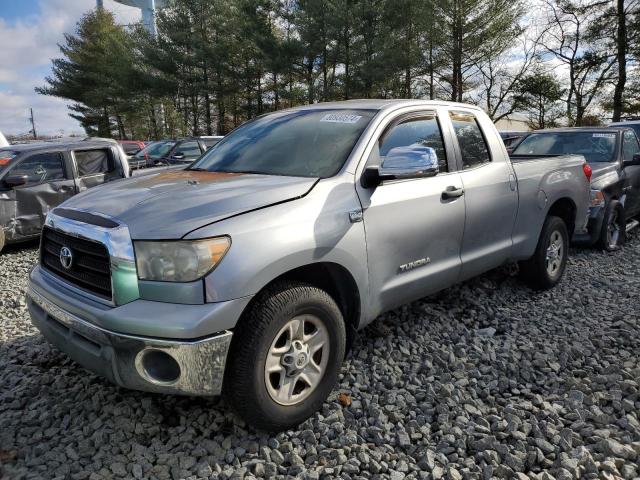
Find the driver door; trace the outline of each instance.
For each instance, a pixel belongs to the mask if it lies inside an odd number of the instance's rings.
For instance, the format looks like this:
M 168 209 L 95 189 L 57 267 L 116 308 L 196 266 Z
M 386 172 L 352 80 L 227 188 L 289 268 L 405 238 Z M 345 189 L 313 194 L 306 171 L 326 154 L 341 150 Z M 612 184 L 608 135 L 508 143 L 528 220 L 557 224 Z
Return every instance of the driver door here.
M 5 212 L 9 211 L 8 223 L 4 227 L 8 240 L 17 240 L 36 236 L 40 234 L 46 215 L 50 210 L 75 194 L 75 187 L 73 179 L 67 174 L 64 164 L 64 158 L 60 152 L 52 152 L 31 155 L 21 160 L 8 171 L 4 178 L 18 176 L 25 176 L 27 181 L 24 185 L 9 187 L 3 184 L 0 196 Z
M 401 117 L 393 122 L 376 142 L 367 165 L 384 165 L 385 160 L 392 152 L 422 146 L 432 148 L 437 158 L 439 167 L 436 176 L 384 181 L 375 187 L 358 189 L 363 211 L 368 257 L 371 313 L 376 314 L 414 300 L 455 283 L 460 272 L 461 264 L 460 256 L 465 217 L 465 203 L 461 193 L 457 196 L 448 196 L 446 192 L 461 191 L 462 183 L 459 173 L 455 171 L 453 156 L 448 158 L 442 131 L 435 112 L 423 112 Z

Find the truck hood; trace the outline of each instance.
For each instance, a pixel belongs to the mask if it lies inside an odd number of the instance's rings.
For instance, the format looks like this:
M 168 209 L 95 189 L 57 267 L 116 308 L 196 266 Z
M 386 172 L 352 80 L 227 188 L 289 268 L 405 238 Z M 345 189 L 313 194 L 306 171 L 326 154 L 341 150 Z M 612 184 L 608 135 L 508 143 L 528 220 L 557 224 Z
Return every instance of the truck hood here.
M 591 186 L 596 189 L 601 189 L 610 184 L 613 183 L 619 179 L 618 165 L 614 162 L 593 162 L 589 164 L 592 169 Z
M 172 170 L 114 182 L 84 192 L 71 198 L 62 205 L 66 208 L 75 208 L 112 217 L 126 224 L 133 239 L 177 239 L 200 227 L 252 210 L 304 196 L 316 183 L 317 179 L 310 178 L 181 170 Z

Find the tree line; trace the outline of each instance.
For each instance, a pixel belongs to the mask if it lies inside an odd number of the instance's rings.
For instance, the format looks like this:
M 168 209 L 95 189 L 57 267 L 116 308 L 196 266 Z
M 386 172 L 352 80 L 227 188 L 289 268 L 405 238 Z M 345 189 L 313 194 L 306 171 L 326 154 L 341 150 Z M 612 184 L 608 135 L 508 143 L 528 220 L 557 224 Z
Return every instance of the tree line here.
M 580 126 L 640 113 L 640 80 L 634 75 L 640 55 L 638 0 L 537 0 L 533 3 L 520 0 L 174 0 L 157 14 L 157 36 L 153 36 L 141 25 L 119 26 L 110 12 L 99 8 L 83 16 L 73 34 L 66 34 L 60 57 L 52 61 L 52 73 L 37 92 L 72 100 L 71 113 L 89 134 L 119 138 L 155 138 L 222 133 L 259 114 L 303 104 L 360 98 L 421 98 L 471 102 L 482 106 L 495 122 L 516 112 L 527 114 L 531 127 L 542 128 L 561 123 Z

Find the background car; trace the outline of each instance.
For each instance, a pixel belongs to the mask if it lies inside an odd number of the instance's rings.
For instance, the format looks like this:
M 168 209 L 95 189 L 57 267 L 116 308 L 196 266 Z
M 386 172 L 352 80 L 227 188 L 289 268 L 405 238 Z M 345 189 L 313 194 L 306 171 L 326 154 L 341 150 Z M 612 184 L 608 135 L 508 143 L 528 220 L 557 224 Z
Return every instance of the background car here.
M 510 153 L 514 146 L 525 136 L 531 132 L 525 131 L 501 131 L 499 133 L 505 146 L 507 149 L 508 153 Z
M 183 139 L 167 139 L 154 142 L 151 143 L 141 150 L 130 159 L 130 163 L 133 168 L 151 167 L 165 165 L 189 164 L 199 157 L 207 150 L 219 142 L 224 137 L 220 136 L 202 136 L 198 137 L 191 137 Z
M 143 141 L 131 140 L 120 140 L 119 142 L 127 156 L 131 157 L 137 153 L 145 147 L 145 143 Z
M 588 234 L 574 236 L 574 242 L 592 244 L 609 251 L 617 250 L 624 242 L 627 231 L 639 224 L 632 218 L 640 214 L 640 145 L 634 131 L 630 128 L 584 127 L 575 127 L 535 131 L 523 138 L 513 149 L 512 158 L 528 158 L 533 159 L 543 156 L 578 154 L 584 156 L 592 171 L 591 184 L 591 199 Z
M 613 122 L 607 125 L 609 127 L 622 127 L 629 128 L 633 129 L 637 136 L 640 138 L 640 118 L 634 118 L 636 117 L 630 119 L 624 120 L 617 122 Z
M 69 142 L 44 142 L 12 146 L 0 148 L 0 251 L 7 243 L 15 243 L 36 238 L 40 235 L 45 217 L 50 210 L 74 195 L 90 188 L 117 179 L 129 177 L 129 169 L 126 156 L 120 145 L 112 140 L 88 140 Z

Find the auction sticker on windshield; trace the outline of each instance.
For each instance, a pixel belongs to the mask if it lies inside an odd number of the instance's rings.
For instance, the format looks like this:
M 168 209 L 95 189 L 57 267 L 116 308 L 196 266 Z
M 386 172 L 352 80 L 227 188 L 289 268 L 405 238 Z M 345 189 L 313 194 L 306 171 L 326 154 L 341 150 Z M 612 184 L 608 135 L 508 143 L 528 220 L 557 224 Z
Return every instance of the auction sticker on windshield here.
M 615 138 L 615 134 L 609 133 L 595 133 L 591 136 L 594 138 Z
M 361 116 L 352 114 L 348 114 L 330 113 L 321 118 L 320 122 L 341 123 L 351 124 L 355 123 L 363 117 Z

